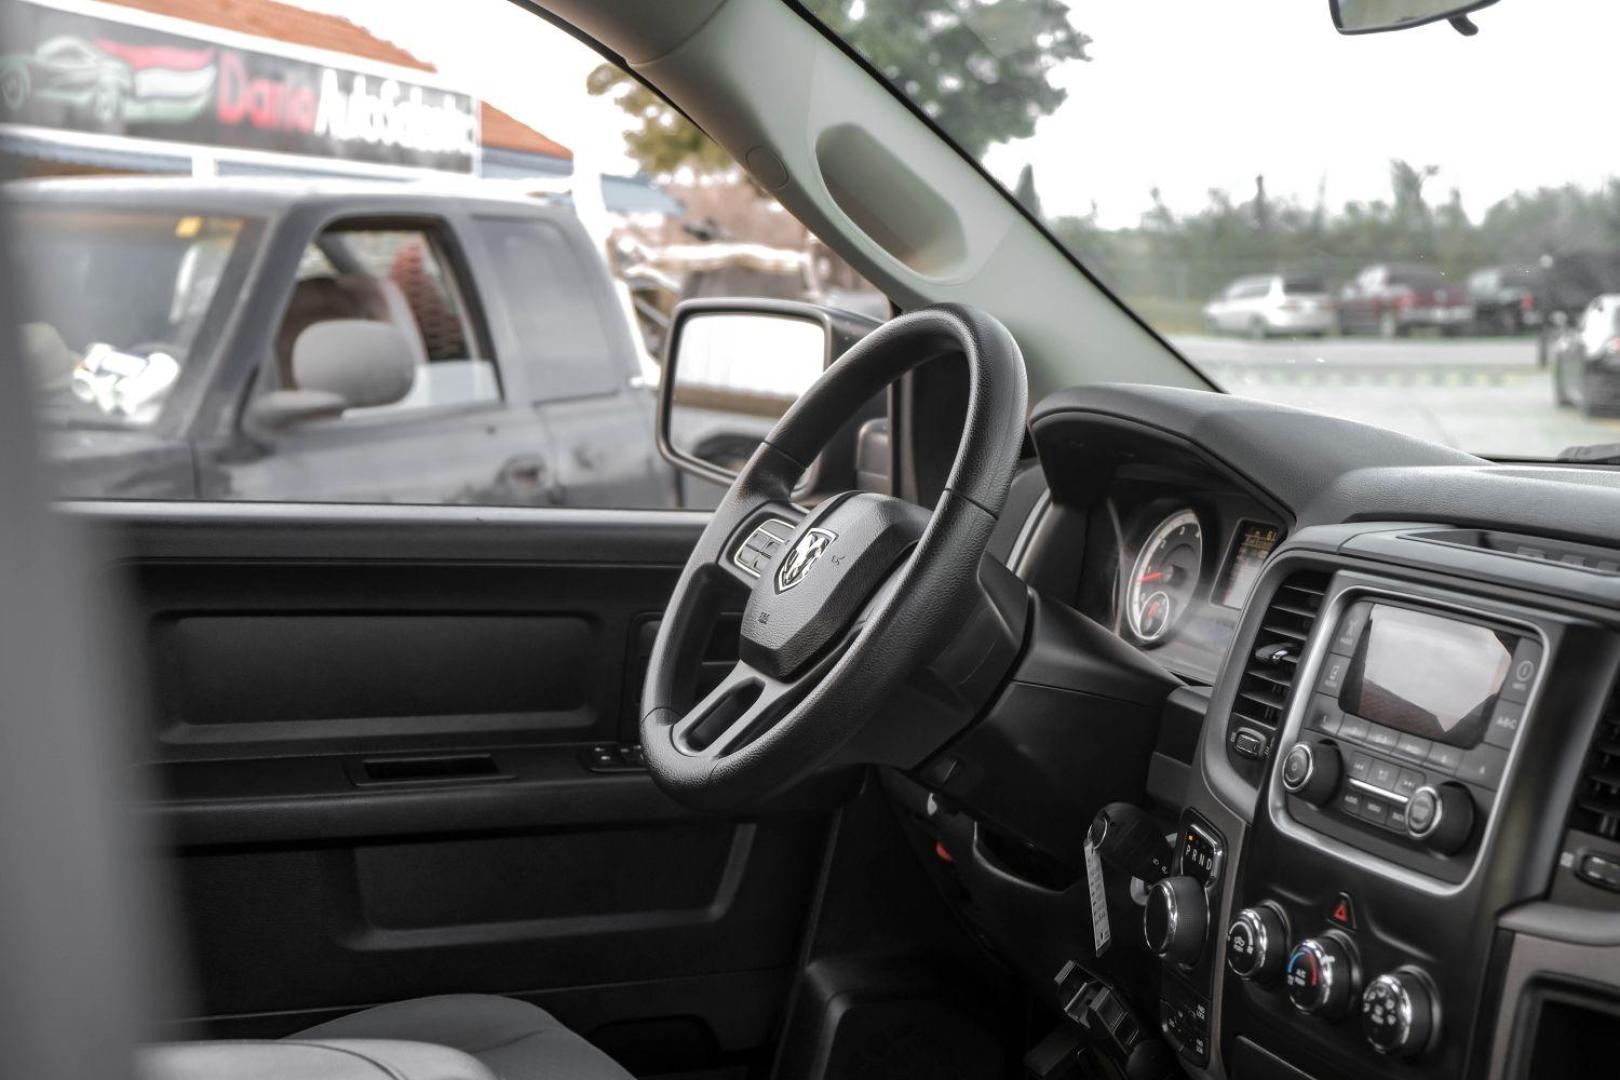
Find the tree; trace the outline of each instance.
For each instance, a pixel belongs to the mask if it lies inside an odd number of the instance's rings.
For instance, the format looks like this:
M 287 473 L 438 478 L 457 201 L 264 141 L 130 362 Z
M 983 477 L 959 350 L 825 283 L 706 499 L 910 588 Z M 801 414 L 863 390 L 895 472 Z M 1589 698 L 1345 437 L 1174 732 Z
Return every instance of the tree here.
M 639 121 L 639 125 L 625 133 L 627 151 L 646 172 L 667 175 L 686 165 L 701 174 L 721 172 L 733 166 L 731 157 L 681 114 L 622 70 L 610 64 L 601 64 L 587 76 L 587 91 L 593 95 L 614 94 L 620 107 Z
M 1066 99 L 1066 91 L 1050 84 L 1051 69 L 1069 60 L 1089 60 L 1085 50 L 1092 39 L 1071 27 L 1063 0 L 808 0 L 809 9 L 849 43 L 931 117 L 968 153 L 978 158 L 991 144 L 1032 134 L 1037 120 L 1055 110 Z M 611 94 L 639 124 L 626 134 L 627 150 L 645 170 L 664 175 L 686 166 L 701 174 L 730 169 L 733 161 L 679 113 L 620 70 L 604 64 L 589 75 L 586 86 L 593 95 Z

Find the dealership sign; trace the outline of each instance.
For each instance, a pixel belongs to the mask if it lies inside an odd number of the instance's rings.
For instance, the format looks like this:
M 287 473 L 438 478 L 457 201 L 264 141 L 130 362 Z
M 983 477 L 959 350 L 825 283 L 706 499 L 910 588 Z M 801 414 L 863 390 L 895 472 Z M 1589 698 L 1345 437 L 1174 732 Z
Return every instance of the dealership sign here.
M 200 145 L 215 151 L 237 150 L 311 155 L 365 163 L 467 173 L 474 171 L 478 149 L 478 103 L 472 96 L 430 84 L 417 73 L 210 29 L 96 4 L 0 1 L 0 123 L 72 132 L 77 135 L 122 137 Z

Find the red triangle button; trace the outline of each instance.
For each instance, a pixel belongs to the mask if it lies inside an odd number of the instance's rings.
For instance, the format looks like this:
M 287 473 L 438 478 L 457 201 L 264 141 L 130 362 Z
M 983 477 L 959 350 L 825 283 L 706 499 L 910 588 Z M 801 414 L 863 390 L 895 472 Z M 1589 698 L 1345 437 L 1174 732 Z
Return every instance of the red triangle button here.
M 1330 906 L 1328 916 L 1330 921 L 1343 928 L 1351 930 L 1356 930 L 1356 921 L 1353 901 L 1348 893 L 1341 892 Z

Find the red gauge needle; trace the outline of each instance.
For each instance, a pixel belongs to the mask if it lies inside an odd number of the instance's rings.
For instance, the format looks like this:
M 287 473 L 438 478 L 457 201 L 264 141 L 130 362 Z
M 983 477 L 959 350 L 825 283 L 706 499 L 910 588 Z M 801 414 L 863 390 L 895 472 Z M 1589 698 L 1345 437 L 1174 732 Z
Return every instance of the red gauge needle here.
M 1142 575 L 1138 578 L 1138 582 L 1142 584 L 1152 583 L 1162 580 L 1165 576 L 1165 572 L 1161 570 Z

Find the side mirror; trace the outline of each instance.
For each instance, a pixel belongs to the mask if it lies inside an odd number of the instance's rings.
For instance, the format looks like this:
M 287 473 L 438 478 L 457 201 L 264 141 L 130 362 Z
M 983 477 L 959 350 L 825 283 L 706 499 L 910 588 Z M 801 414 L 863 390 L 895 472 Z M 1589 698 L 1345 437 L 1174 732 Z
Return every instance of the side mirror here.
M 1352 35 L 1406 29 L 1445 19 L 1460 19 L 1474 11 L 1493 4 L 1497 0 L 1329 0 L 1335 26 L 1341 34 Z
M 736 300 L 701 299 L 683 302 L 674 310 L 667 342 L 659 395 L 658 442 L 661 453 L 677 468 L 716 483 L 729 484 L 782 415 L 840 354 L 881 323 L 860 315 L 806 303 L 760 299 Z M 812 491 L 829 455 L 825 453 L 807 472 L 796 493 Z M 853 465 L 854 432 L 840 456 Z
M 277 390 L 263 395 L 250 404 L 247 416 L 253 424 L 273 431 L 304 422 L 341 415 L 344 410 L 393 404 L 404 398 L 414 386 L 417 365 L 414 352 L 403 332 L 393 323 L 356 319 L 318 321 L 301 331 L 293 345 L 291 367 L 296 389 Z
M 313 420 L 334 418 L 341 415 L 348 403 L 338 395 L 320 391 L 296 390 L 276 390 L 258 396 L 248 406 L 246 418 L 250 426 L 267 431 L 280 430 Z

